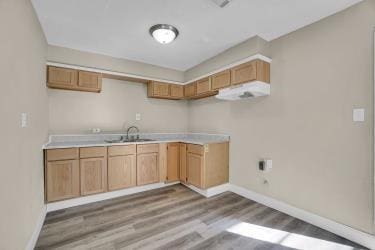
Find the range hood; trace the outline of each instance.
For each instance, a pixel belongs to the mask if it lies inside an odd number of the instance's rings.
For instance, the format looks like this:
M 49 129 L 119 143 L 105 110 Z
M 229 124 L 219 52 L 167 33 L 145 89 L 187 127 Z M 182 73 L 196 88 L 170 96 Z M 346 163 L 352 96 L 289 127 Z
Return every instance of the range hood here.
M 218 99 L 233 101 L 238 100 L 253 98 L 257 97 L 270 95 L 270 84 L 268 83 L 263 82 L 259 81 L 254 81 L 252 82 L 246 83 L 241 85 L 223 89 L 222 88 L 219 92 L 215 97 Z

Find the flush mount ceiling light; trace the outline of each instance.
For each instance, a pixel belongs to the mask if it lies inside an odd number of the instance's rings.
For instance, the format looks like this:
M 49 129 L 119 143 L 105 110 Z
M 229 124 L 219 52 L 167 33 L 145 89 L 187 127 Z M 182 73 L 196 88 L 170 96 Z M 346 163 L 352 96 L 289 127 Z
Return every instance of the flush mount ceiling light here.
M 176 39 L 179 33 L 177 29 L 174 26 L 166 24 L 159 24 L 152 26 L 149 31 L 151 35 L 154 39 L 160 43 L 165 44 L 167 44 L 171 42 Z

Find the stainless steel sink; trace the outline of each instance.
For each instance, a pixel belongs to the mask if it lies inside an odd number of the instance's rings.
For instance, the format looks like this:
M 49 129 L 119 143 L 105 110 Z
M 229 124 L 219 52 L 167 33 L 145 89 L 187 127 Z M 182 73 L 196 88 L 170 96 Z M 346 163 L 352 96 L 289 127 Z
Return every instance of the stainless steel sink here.
M 140 138 L 131 138 L 129 139 L 119 139 L 109 140 L 105 140 L 105 142 L 110 143 L 118 143 L 135 142 L 143 142 L 156 141 L 152 139 Z

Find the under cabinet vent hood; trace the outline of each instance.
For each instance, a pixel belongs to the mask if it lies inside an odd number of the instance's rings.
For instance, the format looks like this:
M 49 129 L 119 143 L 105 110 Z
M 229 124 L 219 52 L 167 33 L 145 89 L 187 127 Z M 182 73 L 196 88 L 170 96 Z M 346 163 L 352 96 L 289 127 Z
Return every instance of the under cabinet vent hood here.
M 270 95 L 270 84 L 268 83 L 263 82 L 259 81 L 255 81 L 247 83 L 238 86 L 222 89 L 219 92 L 215 97 L 218 99 L 233 101 L 264 96 Z

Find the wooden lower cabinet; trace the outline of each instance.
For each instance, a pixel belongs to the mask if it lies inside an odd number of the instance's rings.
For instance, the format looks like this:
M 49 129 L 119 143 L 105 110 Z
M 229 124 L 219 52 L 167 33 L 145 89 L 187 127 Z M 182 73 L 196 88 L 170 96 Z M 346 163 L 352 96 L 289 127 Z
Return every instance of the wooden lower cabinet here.
M 49 202 L 71 198 L 78 197 L 80 194 L 79 182 L 80 184 L 79 175 L 79 160 L 64 160 L 62 161 L 51 161 L 46 163 L 46 200 Z
M 167 181 L 170 182 L 177 181 L 181 178 L 179 176 L 180 160 L 180 144 L 178 143 L 168 143 L 167 148 Z
M 159 159 L 158 153 L 147 153 L 143 154 L 138 154 L 137 157 L 137 185 L 143 185 L 160 182 L 159 181 L 158 170 L 158 157 Z
M 183 143 L 180 143 L 180 167 L 179 171 L 180 175 L 179 176 L 181 182 L 186 183 L 187 179 L 187 144 Z
M 45 177 L 46 201 L 51 202 L 126 188 L 162 182 L 179 181 L 204 189 L 223 184 L 228 182 L 229 170 L 229 142 L 213 143 L 203 145 L 182 143 L 157 143 L 134 145 L 127 145 L 103 147 L 92 147 L 57 149 L 46 150 L 45 159 Z
M 125 188 L 132 187 L 136 185 L 136 155 L 125 155 L 123 156 L 114 156 L 108 158 L 108 190 L 111 191 Z
M 229 144 L 227 141 L 222 143 L 214 143 L 202 145 L 192 144 L 187 144 L 186 162 L 187 174 L 187 182 L 199 188 L 206 189 L 215 186 L 227 183 L 229 180 Z
M 188 183 L 195 186 L 200 188 L 204 188 L 204 186 L 202 182 L 203 176 L 203 156 L 188 152 L 187 155 L 187 164 L 188 168 L 187 175 Z
M 87 159 L 80 159 L 80 171 L 81 191 L 81 195 L 86 195 L 104 192 L 107 190 L 107 158 L 89 158 Z

